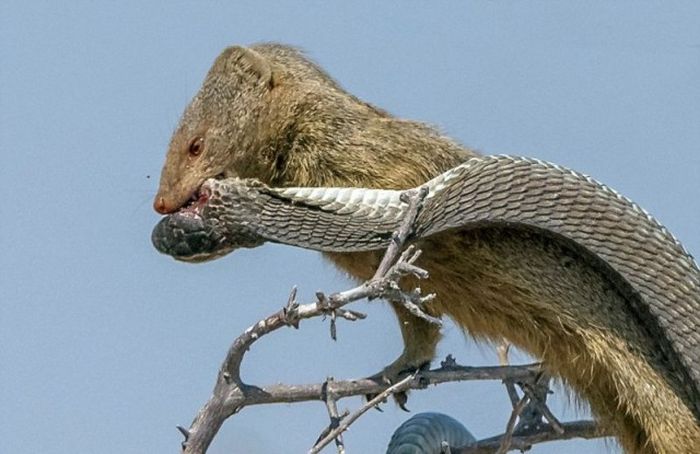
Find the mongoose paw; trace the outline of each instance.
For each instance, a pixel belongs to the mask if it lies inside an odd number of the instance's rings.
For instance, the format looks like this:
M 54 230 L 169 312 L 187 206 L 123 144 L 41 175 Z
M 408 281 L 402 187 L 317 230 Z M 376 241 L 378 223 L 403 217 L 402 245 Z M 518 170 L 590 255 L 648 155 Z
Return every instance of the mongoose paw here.
M 379 373 L 372 376 L 370 378 L 385 384 L 394 384 L 406 377 L 406 375 L 416 373 L 414 372 L 428 370 L 430 366 L 430 361 L 426 361 L 416 365 L 407 364 L 399 359 L 385 368 Z M 408 391 L 402 391 L 393 394 L 393 399 L 398 407 L 407 412 L 411 411 L 406 406 L 408 399 Z M 376 394 L 365 394 L 365 400 L 370 401 L 378 395 Z M 375 409 L 382 411 L 378 404 Z M 386 402 L 385 399 L 382 403 Z

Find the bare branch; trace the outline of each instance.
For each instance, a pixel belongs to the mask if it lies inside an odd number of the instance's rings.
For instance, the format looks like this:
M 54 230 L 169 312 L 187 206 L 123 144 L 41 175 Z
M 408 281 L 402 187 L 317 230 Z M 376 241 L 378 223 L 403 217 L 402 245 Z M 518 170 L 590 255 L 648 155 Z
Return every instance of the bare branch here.
M 325 383 L 288 385 L 281 384 L 259 387 L 244 383 L 240 376 L 240 368 L 244 355 L 259 338 L 288 325 L 298 329 L 301 320 L 321 316 L 330 316 L 331 338 L 336 339 L 338 318 L 353 321 L 366 318 L 365 314 L 343 308 L 348 304 L 361 299 L 387 298 L 401 302 L 415 315 L 439 326 L 440 320 L 427 314 L 423 309 L 434 295 L 421 295 L 419 288 L 406 293 L 397 284 L 406 274 L 425 279 L 429 273 L 414 264 L 421 253 L 411 245 L 401 254 L 403 246 L 412 233 L 413 224 L 420 211 L 427 190 L 408 191 L 403 199 L 409 206 L 407 213 L 385 254 L 373 278 L 357 287 L 329 295 L 318 293 L 316 302 L 300 305 L 296 300 L 296 287 L 291 291 L 286 305 L 280 310 L 245 330 L 231 345 L 221 366 L 212 395 L 196 416 L 188 429 L 177 426 L 184 437 L 181 450 L 185 454 L 204 454 L 225 420 L 248 406 L 281 402 L 324 401 L 331 421 L 310 452 L 315 453 L 334 440 L 339 454 L 346 452 L 341 434 L 364 413 L 393 394 L 447 382 L 474 380 L 503 380 L 512 398 L 517 401 L 504 435 L 483 440 L 465 450 L 452 449 L 452 453 L 493 452 L 499 449 L 519 449 L 544 441 L 577 437 L 591 438 L 608 435 L 591 421 L 560 424 L 546 406 L 545 399 L 535 399 L 533 393 L 524 387 L 525 394 L 520 398 L 514 388 L 514 383 L 530 385 L 536 384 L 543 373 L 539 364 L 511 366 L 474 367 L 458 366 L 451 354 L 442 362 L 440 368 L 423 371 L 404 377 L 392 386 L 376 378 L 334 381 L 331 377 Z M 529 400 L 542 409 L 550 424 L 524 428 L 514 425 Z M 352 413 L 338 414 L 337 401 L 347 396 L 377 396 Z
M 506 367 L 509 363 L 509 355 L 511 344 L 504 337 L 497 347 L 497 352 L 499 360 L 499 364 Z M 507 379 L 503 381 L 506 388 L 513 410 L 521 399 L 515 387 L 514 380 Z
M 504 338 L 496 347 L 500 365 L 509 365 L 509 358 L 508 356 L 510 351 L 511 343 Z
M 388 292 L 387 297 L 392 301 L 398 301 L 413 315 L 439 327 L 442 326 L 442 322 L 439 318 L 431 316 L 423 311 L 423 307 L 428 303 L 434 299 L 435 295 L 431 294 L 424 296 L 421 295 L 420 289 L 417 288 L 410 292 L 403 292 L 398 289 L 394 292 Z
M 424 389 L 429 386 L 452 382 L 483 380 L 502 380 L 507 377 L 513 377 L 517 380 L 534 380 L 540 369 L 539 363 L 509 366 L 485 366 L 481 367 L 457 366 L 446 368 L 440 368 L 419 372 L 409 384 L 407 389 L 416 390 Z M 229 397 L 231 403 L 240 406 L 249 406 L 276 403 L 287 403 L 307 401 L 323 401 L 323 383 L 311 384 L 277 384 L 261 387 L 249 386 L 244 390 L 234 390 Z M 336 399 L 357 396 L 374 395 L 385 391 L 390 385 L 373 378 L 357 378 L 359 379 L 333 380 L 333 393 Z
M 387 399 L 390 395 L 404 391 L 410 387 L 411 382 L 415 380 L 417 374 L 413 374 L 401 380 L 395 384 L 389 387 L 364 404 L 361 408 L 348 416 L 342 419 L 339 425 L 328 433 L 324 438 L 319 441 L 309 450 L 309 454 L 318 454 L 320 450 L 347 429 L 355 421 L 363 414 Z
M 506 427 L 506 430 L 502 438 L 496 454 L 505 454 L 508 450 L 511 445 L 512 437 L 515 427 L 516 422 L 522 412 L 529 401 L 529 397 L 523 396 L 520 400 L 514 407 Z
M 328 377 L 323 386 L 324 399 L 329 414 L 330 420 L 329 426 L 323 431 L 316 442 L 316 445 L 330 433 L 338 427 L 342 419 L 346 417 L 349 413 L 347 410 L 342 415 L 339 415 L 337 405 L 337 400 L 331 388 L 334 380 L 333 377 Z M 342 433 L 338 433 L 334 438 L 338 454 L 344 454 L 345 451 Z
M 551 425 L 545 425 L 534 430 L 519 432 L 513 435 L 508 449 L 524 451 L 529 450 L 533 445 L 545 442 L 567 440 L 575 438 L 589 439 L 605 437 L 612 435 L 610 429 L 602 426 L 593 421 L 587 420 L 562 423 L 563 433 L 557 433 Z M 451 449 L 452 454 L 493 454 L 500 446 L 504 435 L 501 435 L 484 439 L 465 447 Z
M 558 434 L 562 434 L 564 429 L 562 428 L 561 423 L 554 415 L 546 404 L 546 397 L 548 392 L 548 387 L 549 377 L 541 377 L 534 385 L 535 390 L 532 385 L 528 383 L 522 383 L 521 387 L 523 391 L 530 399 L 530 404 L 536 409 L 537 419 L 540 419 L 539 415 L 543 416 L 548 421 L 552 427 Z
M 382 261 L 376 271 L 373 280 L 386 275 L 394 262 L 395 258 L 401 250 L 406 240 L 412 232 L 414 223 L 422 206 L 423 201 L 427 195 L 428 191 L 428 187 L 424 186 L 416 191 L 415 190 L 405 191 L 401 196 L 401 200 L 409 205 L 407 212 L 400 226 L 398 231 L 394 233 L 390 244 Z

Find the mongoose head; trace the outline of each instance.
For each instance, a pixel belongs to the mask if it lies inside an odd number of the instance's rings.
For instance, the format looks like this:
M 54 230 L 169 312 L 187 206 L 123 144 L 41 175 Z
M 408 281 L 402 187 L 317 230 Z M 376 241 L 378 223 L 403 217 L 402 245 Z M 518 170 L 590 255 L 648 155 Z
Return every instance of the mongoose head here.
M 416 186 L 462 161 L 467 155 L 457 143 L 420 123 L 396 120 L 388 113 L 348 93 L 322 69 L 296 48 L 279 44 L 263 43 L 248 48 L 235 46 L 227 48 L 218 56 L 198 92 L 186 109 L 173 135 L 161 175 L 160 186 L 154 201 L 155 211 L 164 214 L 173 213 L 207 197 L 198 190 L 206 180 L 232 177 L 253 178 L 273 186 L 359 186 L 393 188 Z
M 161 214 L 173 213 L 198 197 L 198 189 L 207 178 L 228 177 L 232 169 L 244 169 L 256 165 L 256 147 L 259 124 L 269 103 L 266 99 L 274 85 L 272 70 L 267 60 L 252 49 L 235 46 L 226 49 L 218 56 L 206 77 L 200 90 L 188 106 L 171 140 L 161 176 L 159 189 L 154 201 L 154 209 Z

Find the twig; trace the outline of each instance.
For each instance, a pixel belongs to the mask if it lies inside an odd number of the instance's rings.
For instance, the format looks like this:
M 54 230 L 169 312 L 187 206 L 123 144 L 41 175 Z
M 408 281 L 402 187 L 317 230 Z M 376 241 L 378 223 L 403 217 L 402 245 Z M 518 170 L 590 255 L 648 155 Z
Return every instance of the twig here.
M 334 380 L 333 377 L 328 377 L 323 387 L 324 400 L 330 417 L 330 424 L 322 433 L 316 443 L 325 437 L 333 430 L 338 427 L 341 420 L 346 417 L 349 413 L 346 409 L 342 416 L 338 414 L 337 400 L 332 390 L 329 390 Z M 335 442 L 338 454 L 344 454 L 345 450 L 342 433 L 338 433 L 335 438 Z
M 480 380 L 502 380 L 510 376 L 515 380 L 533 380 L 540 370 L 540 365 L 535 363 L 525 365 L 472 367 L 468 366 L 453 366 L 446 368 L 439 368 L 419 372 L 414 380 L 409 383 L 409 389 L 414 390 L 424 389 L 428 386 L 451 382 L 473 381 Z M 313 383 L 311 384 L 276 384 L 262 387 L 248 386 L 242 390 L 232 390 L 229 400 L 228 405 L 241 407 L 277 403 L 287 403 L 307 401 L 323 401 L 323 383 Z M 357 396 L 374 395 L 385 391 L 390 385 L 369 377 L 356 379 L 340 380 L 333 380 L 333 393 L 336 399 Z
M 504 337 L 497 347 L 497 352 L 499 360 L 499 364 L 502 366 L 507 366 L 509 363 L 509 357 L 508 357 L 511 345 Z M 503 381 L 506 388 L 513 410 L 520 400 L 520 396 L 519 396 L 514 384 L 513 380 L 507 379 Z
M 508 357 L 511 345 L 509 341 L 508 342 L 505 338 L 501 340 L 497 347 L 497 353 L 499 360 L 500 365 L 509 365 L 509 359 Z
M 609 428 L 600 425 L 594 421 L 586 420 L 568 422 L 562 423 L 563 433 L 559 434 L 549 425 L 545 425 L 531 431 L 525 431 L 512 436 L 509 449 L 522 451 L 529 450 L 533 445 L 546 442 L 565 440 L 576 438 L 590 439 L 611 436 L 612 434 Z M 452 454 L 493 454 L 500 446 L 504 435 L 500 435 L 493 437 L 483 439 L 464 447 L 456 448 L 452 448 Z
M 425 185 L 416 191 L 412 190 L 402 193 L 401 198 L 402 202 L 408 203 L 408 210 L 397 232 L 394 233 L 390 244 L 387 249 L 386 253 L 375 273 L 373 279 L 377 279 L 386 275 L 393 263 L 395 258 L 401 250 L 405 241 L 412 232 L 414 223 L 422 206 L 422 203 L 428 193 L 428 188 Z
M 562 434 L 564 430 L 562 427 L 561 423 L 554 415 L 549 408 L 544 400 L 540 395 L 541 394 L 546 398 L 546 394 L 548 391 L 548 385 L 540 383 L 541 378 L 533 385 L 536 387 L 544 386 L 543 393 L 538 393 L 529 383 L 523 383 L 521 387 L 523 391 L 530 399 L 531 404 L 536 408 L 538 413 L 548 421 L 555 432 Z M 547 377 L 546 382 L 550 381 Z
M 357 410 L 341 420 L 340 424 L 334 429 L 329 432 L 324 438 L 319 441 L 309 450 L 309 454 L 318 454 L 320 450 L 343 432 L 356 420 L 363 414 L 369 410 L 387 399 L 390 395 L 404 391 L 410 387 L 410 383 L 415 380 L 417 373 L 408 376 L 383 391 L 367 402 Z
M 525 408 L 529 400 L 529 397 L 523 396 L 513 409 L 510 417 L 506 427 L 506 430 L 501 440 L 500 446 L 496 452 L 496 454 L 505 454 L 509 449 L 511 445 L 511 442 L 517 419 Z
M 274 403 L 287 403 L 323 400 L 323 384 L 293 384 L 289 385 L 277 384 L 264 387 L 255 387 L 247 385 L 237 389 L 229 389 L 231 394 L 227 396 L 225 402 L 219 402 L 214 395 L 197 416 L 189 431 L 191 437 L 185 442 L 184 453 L 204 453 L 207 449 L 196 448 L 192 442 L 205 435 L 213 437 L 216 433 L 210 430 L 217 422 L 222 423 L 227 418 L 245 406 L 249 406 Z M 515 380 L 533 380 L 540 370 L 540 365 L 535 363 L 526 365 L 473 367 L 450 365 L 446 367 L 420 372 L 409 384 L 408 389 L 422 389 L 427 386 L 450 382 L 481 380 L 503 380 L 509 377 Z M 350 380 L 333 381 L 333 393 L 336 399 L 382 393 L 389 386 L 370 378 Z

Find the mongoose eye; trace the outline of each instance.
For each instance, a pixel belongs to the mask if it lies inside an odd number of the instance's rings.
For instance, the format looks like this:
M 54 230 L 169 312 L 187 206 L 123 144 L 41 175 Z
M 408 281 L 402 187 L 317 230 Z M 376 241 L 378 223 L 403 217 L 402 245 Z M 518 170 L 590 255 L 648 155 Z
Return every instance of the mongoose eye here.
M 188 151 L 191 156 L 198 156 L 203 150 L 204 146 L 202 137 L 195 137 L 192 141 L 189 146 L 189 150 Z

